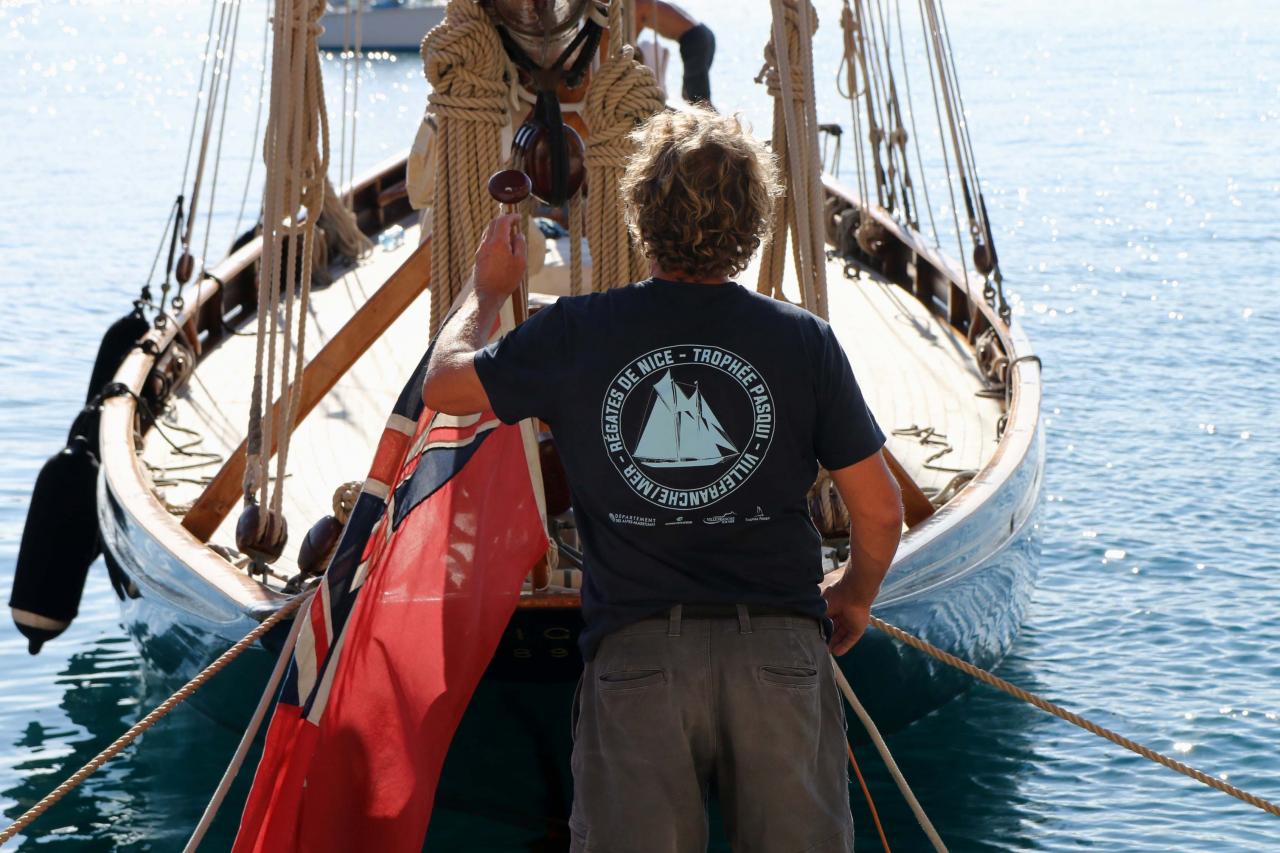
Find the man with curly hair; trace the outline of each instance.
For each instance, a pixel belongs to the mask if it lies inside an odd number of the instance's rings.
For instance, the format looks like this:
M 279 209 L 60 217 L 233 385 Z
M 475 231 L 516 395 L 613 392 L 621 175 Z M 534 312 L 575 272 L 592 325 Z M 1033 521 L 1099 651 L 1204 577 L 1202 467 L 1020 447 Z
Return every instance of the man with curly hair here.
M 639 149 L 621 187 L 632 231 L 652 262 L 652 278 L 599 293 L 559 299 L 492 345 L 485 345 L 502 303 L 519 286 L 525 251 L 511 216 L 494 220 L 477 252 L 474 282 L 437 338 L 423 394 L 428 406 L 450 414 L 493 410 L 505 423 L 535 416 L 551 425 L 573 494 L 573 514 L 584 559 L 580 647 L 586 664 L 573 705 L 573 851 L 702 851 L 708 840 L 707 800 L 715 792 L 732 846 L 739 851 L 851 851 L 844 712 L 827 655 L 846 653 L 865 631 L 871 605 L 898 544 L 902 522 L 900 493 L 879 452 L 885 438 L 869 412 L 844 353 L 829 324 L 801 309 L 746 289 L 731 280 L 746 267 L 767 233 L 779 187 L 772 155 L 733 119 L 698 109 L 660 114 L 636 132 Z M 820 465 L 829 471 L 851 514 L 851 551 L 848 563 L 824 590 L 819 536 L 808 514 L 806 496 Z

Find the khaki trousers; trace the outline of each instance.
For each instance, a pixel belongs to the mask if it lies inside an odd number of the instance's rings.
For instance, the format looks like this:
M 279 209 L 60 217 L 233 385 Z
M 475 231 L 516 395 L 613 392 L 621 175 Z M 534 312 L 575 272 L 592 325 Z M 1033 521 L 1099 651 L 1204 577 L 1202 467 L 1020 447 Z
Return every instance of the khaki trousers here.
M 707 800 L 713 789 L 719 797 L 727 835 L 735 853 L 842 853 L 853 850 L 844 710 L 830 667 L 826 645 L 817 619 L 790 615 L 752 615 L 740 605 L 734 618 L 687 618 L 678 605 L 667 616 L 639 621 L 606 636 L 585 669 L 574 700 L 572 765 L 575 792 L 570 823 L 573 853 L 704 853 L 708 842 Z

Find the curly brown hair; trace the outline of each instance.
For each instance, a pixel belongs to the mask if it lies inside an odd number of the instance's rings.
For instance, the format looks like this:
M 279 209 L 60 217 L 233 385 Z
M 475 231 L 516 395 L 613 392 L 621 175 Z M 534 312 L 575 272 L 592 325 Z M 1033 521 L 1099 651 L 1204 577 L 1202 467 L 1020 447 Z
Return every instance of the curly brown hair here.
M 646 254 L 663 269 L 696 277 L 732 276 L 743 270 L 769 233 L 776 199 L 781 192 L 774 155 L 733 116 L 723 116 L 699 106 L 657 114 L 631 134 L 639 148 L 628 165 L 620 187 L 627 223 Z

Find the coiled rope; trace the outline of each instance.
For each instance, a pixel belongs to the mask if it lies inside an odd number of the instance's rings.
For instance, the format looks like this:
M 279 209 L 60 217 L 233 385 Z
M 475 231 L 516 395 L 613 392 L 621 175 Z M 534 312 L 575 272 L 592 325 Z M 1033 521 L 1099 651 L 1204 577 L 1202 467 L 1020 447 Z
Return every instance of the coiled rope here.
M 104 764 L 122 751 L 140 735 L 149 729 L 280 622 L 292 615 L 310 596 L 300 595 L 287 602 L 148 714 L 24 813 L 13 823 L 0 832 L 0 846 L 12 839 Z
M 431 282 L 431 318 L 438 323 L 461 290 L 472 265 L 475 248 L 485 227 L 498 209 L 486 191 L 488 177 L 503 166 L 502 132 L 508 125 L 509 64 L 498 34 L 480 5 L 471 0 L 450 0 L 444 20 L 427 34 L 421 46 L 425 75 L 431 86 L 427 110 L 438 122 L 433 168 L 435 185 L 431 211 L 433 231 Z
M 609 9 L 609 54 L 594 72 L 585 99 L 583 118 L 590 131 L 586 152 L 587 186 L 593 194 L 586 211 L 586 230 L 592 265 L 591 290 L 602 291 L 644 278 L 648 275 L 647 264 L 625 222 L 618 187 L 626 166 L 636 147 L 629 135 L 637 126 L 665 108 L 665 99 L 652 70 L 637 61 L 635 48 L 624 39 L 624 13 L 622 0 L 613 0 Z
M 994 675 L 872 615 L 870 621 L 873 626 L 897 640 L 967 674 L 980 681 L 1137 754 L 1273 815 L 1280 817 L 1280 806 L 1250 793 L 1177 760 L 1149 748 Z
M 772 144 L 785 176 L 787 191 L 775 213 L 773 236 L 762 252 L 759 292 L 783 299 L 782 285 L 785 265 L 786 235 L 790 230 L 795 268 L 800 287 L 803 308 L 825 319 L 828 315 L 824 254 L 825 229 L 823 225 L 821 167 L 814 94 L 812 40 L 818 26 L 817 16 L 809 0 L 773 0 L 773 33 L 765 49 L 765 63 L 755 81 L 764 83 L 774 100 Z

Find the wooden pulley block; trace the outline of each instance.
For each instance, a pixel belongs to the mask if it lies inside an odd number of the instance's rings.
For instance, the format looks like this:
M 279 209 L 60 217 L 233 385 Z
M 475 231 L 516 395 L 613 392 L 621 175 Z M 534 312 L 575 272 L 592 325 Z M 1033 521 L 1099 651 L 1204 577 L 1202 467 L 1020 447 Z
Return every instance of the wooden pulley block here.
M 823 538 L 827 539 L 848 536 L 850 527 L 850 516 L 833 480 L 826 471 L 822 471 L 807 495 L 808 508 L 814 524 Z
M 859 246 L 872 257 L 880 257 L 885 253 L 889 244 L 889 235 L 884 225 L 869 216 L 864 216 L 856 231 L 856 238 Z
M 297 563 L 299 569 L 304 575 L 317 576 L 325 571 L 339 543 L 345 525 L 333 515 L 326 515 L 309 529 L 300 547 Z
M 553 438 L 550 433 L 544 432 L 538 435 L 538 448 L 547 516 L 556 516 L 568 511 L 571 505 L 571 494 L 562 462 Z
M 992 273 L 994 269 L 994 254 L 991 250 L 990 246 L 984 241 L 980 239 L 975 242 L 973 253 L 973 259 L 974 265 L 978 272 L 985 276 Z
M 505 169 L 494 173 L 489 179 L 487 187 L 490 196 L 496 201 L 502 204 L 514 206 L 526 200 L 532 191 L 532 182 L 528 175 L 517 169 Z
M 194 261 L 189 252 L 184 251 L 178 260 L 175 266 L 175 278 L 179 284 L 184 284 L 190 280 L 193 271 Z
M 579 134 L 571 127 L 562 123 L 561 129 L 566 159 L 565 181 L 563 187 L 557 187 L 554 177 L 552 131 L 546 124 L 532 119 L 526 121 L 517 132 L 512 145 L 518 159 L 530 180 L 534 197 L 546 204 L 556 206 L 563 204 L 581 189 L 585 181 L 585 146 Z
M 239 551 L 260 562 L 269 563 L 273 562 L 281 556 L 288 538 L 287 523 L 283 516 L 265 509 L 256 504 L 250 504 L 244 508 L 237 522 L 236 529 L 236 546 Z M 266 517 L 265 526 L 259 526 L 264 513 Z

